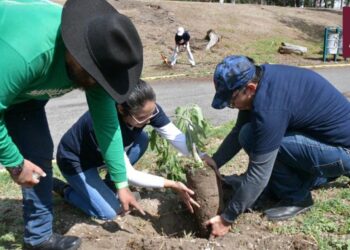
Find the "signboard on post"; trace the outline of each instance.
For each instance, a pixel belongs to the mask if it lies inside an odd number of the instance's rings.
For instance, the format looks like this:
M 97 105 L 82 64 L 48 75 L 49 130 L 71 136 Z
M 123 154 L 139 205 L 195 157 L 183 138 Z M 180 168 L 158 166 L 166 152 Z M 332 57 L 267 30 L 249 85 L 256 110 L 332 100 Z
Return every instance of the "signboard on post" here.
M 346 58 L 350 58 L 350 7 L 344 7 L 343 10 L 343 57 Z

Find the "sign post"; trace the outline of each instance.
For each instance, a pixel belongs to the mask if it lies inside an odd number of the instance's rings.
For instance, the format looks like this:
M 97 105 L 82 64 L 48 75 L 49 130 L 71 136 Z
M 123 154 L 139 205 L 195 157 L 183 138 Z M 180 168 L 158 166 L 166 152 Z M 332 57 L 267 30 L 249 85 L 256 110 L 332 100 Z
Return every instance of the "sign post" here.
M 346 58 L 350 58 L 350 7 L 343 7 L 343 57 Z

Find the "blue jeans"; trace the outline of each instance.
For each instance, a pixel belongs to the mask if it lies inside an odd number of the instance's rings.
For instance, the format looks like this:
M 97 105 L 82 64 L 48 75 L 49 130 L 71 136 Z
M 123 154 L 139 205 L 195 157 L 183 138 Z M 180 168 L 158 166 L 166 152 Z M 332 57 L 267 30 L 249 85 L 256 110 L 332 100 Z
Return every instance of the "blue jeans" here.
M 46 178 L 41 178 L 39 183 L 32 188 L 22 188 L 23 202 L 23 215 L 25 227 L 24 234 L 24 242 L 31 245 L 36 245 L 50 238 L 52 234 L 52 222 L 53 218 L 52 209 L 52 166 L 51 164 L 53 152 L 53 144 L 50 133 L 46 116 L 45 108 L 47 101 L 36 101 L 35 100 L 11 106 L 5 113 L 5 121 L 8 132 L 14 142 L 25 159 L 29 160 L 40 167 L 46 174 Z
M 113 220 L 121 211 L 121 205 L 113 189 L 102 180 L 98 173 L 97 166 L 94 168 L 90 168 L 76 175 L 70 175 L 63 173 L 70 186 L 65 189 L 64 197 L 66 201 L 80 209 L 88 215 L 94 217 L 104 220 Z M 147 149 L 148 145 L 148 135 L 143 131 L 136 139 L 132 147 L 126 152 L 132 164 L 136 163 L 142 156 Z
M 348 175 L 350 172 L 350 150 L 345 148 L 328 145 L 306 135 L 295 132 L 288 132 L 282 140 L 270 180 L 268 186 L 268 191 L 273 193 L 279 199 L 293 202 L 297 202 L 305 200 L 311 195 L 310 190 L 320 186 L 342 175 Z M 242 127 L 239 137 L 240 143 L 247 153 L 251 151 L 254 138 L 252 131 L 251 124 L 248 123 Z

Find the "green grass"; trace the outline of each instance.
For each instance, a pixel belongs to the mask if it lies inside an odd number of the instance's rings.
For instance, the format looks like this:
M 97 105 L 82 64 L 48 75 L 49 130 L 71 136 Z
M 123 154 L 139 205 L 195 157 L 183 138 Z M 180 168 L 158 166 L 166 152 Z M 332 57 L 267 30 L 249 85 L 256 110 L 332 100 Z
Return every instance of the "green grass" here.
M 232 129 L 235 123 L 235 121 L 230 121 L 220 126 L 215 127 L 211 127 L 209 130 L 207 135 L 208 137 L 209 138 L 224 139 L 227 135 Z
M 277 51 L 280 45 L 285 39 L 286 38 L 280 37 L 271 37 L 273 38 L 257 40 L 251 43 L 252 44 L 247 44 L 247 49 L 250 48 L 249 53 L 246 55 L 252 58 L 258 63 L 264 63 L 266 62 L 271 63 L 275 63 L 277 62 L 276 58 L 278 54 Z
M 273 228 L 274 231 L 281 234 L 302 234 L 310 236 L 316 240 L 320 249 L 350 249 L 350 202 L 350 193 L 348 188 L 332 188 L 331 190 L 327 189 L 320 189 L 313 192 L 315 198 L 320 200 L 316 201 L 314 207 L 308 212 L 290 221 L 287 225 L 279 226 Z M 336 183 L 341 183 L 348 185 L 349 180 L 345 177 L 337 179 Z
M 298 45 L 298 44 L 302 44 L 304 46 L 308 48 L 308 52 L 304 55 L 310 58 L 320 58 L 321 54 L 320 53 L 323 49 L 322 44 L 310 41 L 299 41 L 291 39 L 287 39 L 287 41 L 285 37 L 273 37 L 266 39 L 259 39 L 252 42 L 246 45 L 247 56 L 253 58 L 258 64 L 265 63 L 280 63 L 280 56 L 278 52 L 278 48 L 279 48 L 282 42 L 285 42 Z

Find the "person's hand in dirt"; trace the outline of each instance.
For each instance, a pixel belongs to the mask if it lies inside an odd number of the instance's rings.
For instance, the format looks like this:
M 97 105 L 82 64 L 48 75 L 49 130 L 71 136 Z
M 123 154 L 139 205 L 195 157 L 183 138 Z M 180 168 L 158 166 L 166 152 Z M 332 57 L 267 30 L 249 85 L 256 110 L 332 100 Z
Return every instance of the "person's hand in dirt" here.
M 18 167 L 12 168 L 6 168 L 10 174 L 13 180 L 18 184 L 24 187 L 32 187 L 40 182 L 40 177 L 45 177 L 46 173 L 39 167 L 35 164 L 28 160 L 24 160 L 23 165 Z
M 118 197 L 122 205 L 123 211 L 124 214 L 128 213 L 130 209 L 130 205 L 131 206 L 135 208 L 143 215 L 145 215 L 145 213 L 142 208 L 138 203 L 132 193 L 129 189 L 130 188 L 125 187 L 125 188 L 118 189 Z
M 231 223 L 226 222 L 220 215 L 216 215 L 218 216 L 213 217 L 209 220 L 205 222 L 205 224 L 207 227 L 211 226 L 211 236 L 214 237 L 224 236 L 227 232 L 228 233 L 231 227 Z
M 169 180 L 165 180 L 164 185 L 165 188 L 170 188 L 179 195 L 191 213 L 195 213 L 194 212 L 193 206 L 196 206 L 198 208 L 201 206 L 190 196 L 194 195 L 194 191 L 188 188 L 187 186 L 180 182 L 177 182 Z

